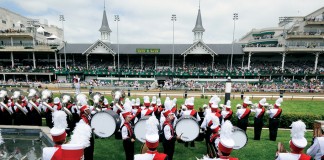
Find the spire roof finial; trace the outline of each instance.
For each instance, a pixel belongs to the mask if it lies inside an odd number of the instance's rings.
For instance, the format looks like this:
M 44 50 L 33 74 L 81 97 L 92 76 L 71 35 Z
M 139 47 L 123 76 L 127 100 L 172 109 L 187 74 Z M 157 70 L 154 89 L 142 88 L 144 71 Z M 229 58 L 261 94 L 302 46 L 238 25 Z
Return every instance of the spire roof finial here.
M 191 31 L 194 32 L 199 31 L 203 32 L 206 30 L 203 28 L 201 15 L 200 8 L 200 0 L 199 2 L 199 6 L 198 13 L 196 21 L 196 24 L 193 30 Z
M 109 26 L 106 13 L 105 8 L 105 0 L 104 1 L 104 10 L 103 15 L 101 28 L 99 30 L 100 32 L 104 32 L 102 31 L 107 32 L 112 32 Z

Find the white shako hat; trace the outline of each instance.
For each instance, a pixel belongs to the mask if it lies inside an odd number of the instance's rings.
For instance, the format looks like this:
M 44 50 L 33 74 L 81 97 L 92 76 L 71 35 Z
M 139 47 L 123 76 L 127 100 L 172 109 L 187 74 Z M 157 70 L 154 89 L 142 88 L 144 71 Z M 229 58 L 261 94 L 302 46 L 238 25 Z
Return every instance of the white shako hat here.
M 225 108 L 231 108 L 231 101 L 229 100 L 227 101 L 225 106 L 227 107 Z
M 278 98 L 275 103 L 275 107 L 276 106 L 280 107 L 282 102 L 283 102 L 283 99 L 282 98 Z
M 218 148 L 221 152 L 230 154 L 235 144 L 234 140 L 232 138 L 233 131 L 233 127 L 232 123 L 228 120 L 226 120 L 221 127 L 220 134 L 220 140 L 218 144 Z
M 54 100 L 54 104 L 59 104 L 60 102 L 60 98 L 59 97 L 55 97 Z
M 265 106 L 266 100 L 266 98 L 262 98 L 259 102 L 259 105 L 264 106 Z
M 149 149 L 153 149 L 157 148 L 159 144 L 159 140 L 158 127 L 159 123 L 155 116 L 151 116 L 146 122 L 146 136 L 145 134 L 146 141 L 146 145 Z
M 144 96 L 143 98 L 144 102 L 144 106 L 149 107 L 150 105 L 150 101 L 149 96 Z
M 297 152 L 301 152 L 306 146 L 307 145 L 307 141 L 304 136 L 306 131 L 306 127 L 305 123 L 300 120 L 296 121 L 291 124 L 292 129 L 291 130 L 291 136 L 292 138 L 290 142 L 290 147 L 293 151 Z
M 151 103 L 154 104 L 158 103 L 157 102 L 156 100 L 157 100 L 156 96 L 153 96 L 152 99 Z
M 53 118 L 52 119 L 55 127 L 51 128 L 50 133 L 52 136 L 53 141 L 54 143 L 59 142 L 65 140 L 66 136 L 66 129 L 68 125 L 66 120 L 67 116 L 65 112 L 60 110 L 58 111 L 54 111 L 52 114 Z

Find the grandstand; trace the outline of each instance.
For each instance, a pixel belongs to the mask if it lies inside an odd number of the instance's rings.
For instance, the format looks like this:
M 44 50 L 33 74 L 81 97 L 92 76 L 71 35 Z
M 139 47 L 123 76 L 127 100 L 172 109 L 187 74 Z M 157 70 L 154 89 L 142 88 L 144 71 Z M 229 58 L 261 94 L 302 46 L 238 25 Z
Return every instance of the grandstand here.
M 229 69 L 232 50 L 232 44 L 211 44 L 203 42 L 203 35 L 204 31 L 201 12 L 199 7 L 193 32 L 193 44 L 174 44 L 174 61 L 175 67 L 173 72 L 171 67 L 173 51 L 173 44 L 119 44 L 119 58 L 120 68 L 117 67 L 118 45 L 110 42 L 110 30 L 105 9 L 103 12 L 102 25 L 99 30 L 101 34 L 100 39 L 93 43 L 69 43 L 64 46 L 62 42 L 62 29 L 48 25 L 46 20 L 43 24 L 38 20 L 27 18 L 0 7 L 1 22 L 0 27 L 0 47 L 1 57 L 0 78 L 1 82 L 14 81 L 71 82 L 74 75 L 78 75 L 82 80 L 88 83 L 101 82 L 97 85 L 113 85 L 117 81 L 122 80 L 129 84 L 140 83 L 157 81 L 160 85 L 165 85 L 169 80 L 177 82 L 186 81 L 185 84 L 195 81 L 204 85 L 221 87 L 220 81 L 229 76 L 242 82 L 265 84 L 265 89 L 271 88 L 265 83 L 280 83 L 289 88 L 295 88 L 297 83 L 310 89 L 306 83 L 315 80 L 320 80 L 317 84 L 323 89 L 324 65 L 324 59 L 321 55 L 324 50 L 324 7 L 323 7 L 305 16 L 287 17 L 280 17 L 278 27 L 274 27 L 259 29 L 253 29 L 233 45 L 233 70 Z M 66 67 L 64 60 L 66 54 Z

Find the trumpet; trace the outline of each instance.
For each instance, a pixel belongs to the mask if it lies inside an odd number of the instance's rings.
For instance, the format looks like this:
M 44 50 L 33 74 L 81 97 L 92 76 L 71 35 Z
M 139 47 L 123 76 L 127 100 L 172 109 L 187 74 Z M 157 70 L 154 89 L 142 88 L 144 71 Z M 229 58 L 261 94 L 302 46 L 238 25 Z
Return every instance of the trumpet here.
M 28 111 L 24 110 L 22 106 L 18 103 L 16 102 L 15 104 L 19 109 L 20 110 L 26 115 L 27 115 Z
M 236 107 L 238 109 L 242 109 L 242 105 L 241 104 L 237 104 Z
M 43 106 L 44 105 L 52 112 L 54 112 L 54 110 L 50 105 L 45 102 L 43 102 Z
M 40 114 L 41 114 L 41 111 L 37 106 L 32 100 L 29 100 L 29 102 L 36 111 Z
M 2 102 L 0 102 L 0 105 L 4 107 L 8 112 L 11 116 L 13 113 L 8 107 L 7 105 Z

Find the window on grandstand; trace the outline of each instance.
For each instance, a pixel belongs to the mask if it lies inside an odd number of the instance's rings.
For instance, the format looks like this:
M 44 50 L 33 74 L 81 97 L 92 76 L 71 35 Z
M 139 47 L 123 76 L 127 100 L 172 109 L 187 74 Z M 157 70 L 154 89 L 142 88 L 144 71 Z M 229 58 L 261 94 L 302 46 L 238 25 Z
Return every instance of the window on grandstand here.
M 6 21 L 4 20 L 1 21 L 3 22 L 1 23 L 6 24 Z

